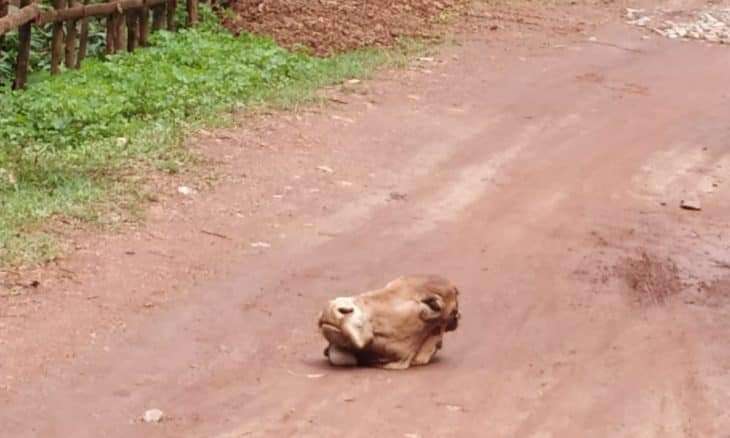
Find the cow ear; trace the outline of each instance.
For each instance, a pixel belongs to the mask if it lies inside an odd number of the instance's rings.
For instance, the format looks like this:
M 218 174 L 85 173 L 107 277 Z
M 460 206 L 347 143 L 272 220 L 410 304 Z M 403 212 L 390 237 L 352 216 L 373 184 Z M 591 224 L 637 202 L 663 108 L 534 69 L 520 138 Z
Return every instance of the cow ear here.
M 431 295 L 421 300 L 421 310 L 420 315 L 423 320 L 431 320 L 436 319 L 442 316 L 443 300 L 437 295 Z

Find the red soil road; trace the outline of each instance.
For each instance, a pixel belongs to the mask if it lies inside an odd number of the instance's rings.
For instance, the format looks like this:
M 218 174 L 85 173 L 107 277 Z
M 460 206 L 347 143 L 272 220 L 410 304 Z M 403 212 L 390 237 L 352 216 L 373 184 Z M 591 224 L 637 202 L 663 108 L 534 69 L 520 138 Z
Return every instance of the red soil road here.
M 99 271 L 118 269 L 117 275 L 88 274 L 77 288 L 80 294 L 94 292 L 104 305 L 83 317 L 45 310 L 48 322 L 39 321 L 37 348 L 62 345 L 74 354 L 27 373 L 1 395 L 0 434 L 4 437 L 432 437 L 579 437 L 592 436 L 721 437 L 730 429 L 730 365 L 728 284 L 730 253 L 730 91 L 727 85 L 730 54 L 726 47 L 642 37 L 640 32 L 614 22 L 595 30 L 596 42 L 572 39 L 549 47 L 504 49 L 486 39 L 473 38 L 408 72 L 387 74 L 356 89 L 347 106 L 267 124 L 270 160 L 285 169 L 259 191 L 283 194 L 267 201 L 267 212 L 248 220 L 223 208 L 241 204 L 242 180 L 230 181 L 203 198 L 178 208 L 167 223 L 155 215 L 149 227 L 173 240 L 149 241 L 133 233 L 102 247 Z M 325 364 L 314 320 L 325 299 L 382 285 L 399 274 L 430 271 L 450 277 L 462 291 L 463 325 L 448 337 L 436 363 L 402 372 L 361 369 L 334 370 Z M 688 289 L 660 306 L 639 307 L 613 267 L 640 250 L 675 260 Z M 168 269 L 177 263 L 224 267 L 150 310 L 136 301 L 147 286 L 138 279 L 180 285 Z M 105 322 L 124 320 L 125 331 L 101 331 L 82 349 L 74 339 L 88 337 L 87 321 Z M 161 424 L 142 424 L 138 419 L 149 407 L 162 409 L 167 417 Z M 702 212 L 680 210 L 679 201 L 689 194 L 701 198 Z M 6 356 L 3 374 L 21 371 L 21 356 Z M 250 250 L 250 241 L 266 240 L 272 247 Z M 201 227 L 228 236 L 229 240 L 199 233 Z M 76 323 L 76 334 L 52 321 Z M 128 292 L 129 308 L 112 298 Z M 151 253 L 153 249 L 171 255 L 158 262 Z M 333 174 L 316 170 L 316 164 L 333 167 Z M 308 167 L 296 176 L 288 165 Z M 233 145 L 241 130 L 227 131 Z

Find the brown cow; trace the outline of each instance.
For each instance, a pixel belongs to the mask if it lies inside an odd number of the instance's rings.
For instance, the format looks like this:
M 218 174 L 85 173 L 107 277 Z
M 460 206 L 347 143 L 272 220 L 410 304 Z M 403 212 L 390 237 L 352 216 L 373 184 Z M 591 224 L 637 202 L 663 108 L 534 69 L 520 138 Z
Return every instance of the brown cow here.
M 319 328 L 329 344 L 324 352 L 332 365 L 369 365 L 390 369 L 406 369 L 412 365 L 427 365 L 441 347 L 444 332 L 456 330 L 460 316 L 458 308 L 458 289 L 446 279 L 438 276 L 405 276 L 392 281 L 381 289 L 370 291 L 351 297 L 339 297 L 330 301 L 319 316 Z

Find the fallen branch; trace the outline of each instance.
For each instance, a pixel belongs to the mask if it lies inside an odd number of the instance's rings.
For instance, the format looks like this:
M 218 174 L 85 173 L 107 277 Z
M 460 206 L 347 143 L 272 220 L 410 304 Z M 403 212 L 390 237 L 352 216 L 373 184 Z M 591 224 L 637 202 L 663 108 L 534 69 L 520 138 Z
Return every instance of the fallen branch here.
M 591 41 L 589 40 L 584 42 L 600 45 L 616 48 L 622 50 L 638 53 L 644 53 L 644 51 L 643 50 L 630 48 L 607 42 L 599 41 Z
M 228 240 L 232 240 L 231 238 L 225 235 L 218 233 L 201 229 L 201 233 L 209 235 L 223 239 Z

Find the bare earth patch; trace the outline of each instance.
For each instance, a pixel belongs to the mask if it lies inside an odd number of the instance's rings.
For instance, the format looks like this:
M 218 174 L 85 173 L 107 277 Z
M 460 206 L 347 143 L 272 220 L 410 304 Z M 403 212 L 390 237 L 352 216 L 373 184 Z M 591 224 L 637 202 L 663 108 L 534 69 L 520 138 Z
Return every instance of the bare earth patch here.
M 668 299 L 677 294 L 683 289 L 683 284 L 680 278 L 678 266 L 669 258 L 661 258 L 643 251 L 638 257 L 627 257 L 622 260 L 617 267 L 617 272 L 628 284 L 635 296 L 636 301 L 642 305 L 653 305 L 664 304 Z
M 390 46 L 400 37 L 423 37 L 434 36 L 437 32 L 437 24 L 451 9 L 467 4 L 465 0 L 443 0 L 439 1 L 417 0 L 400 0 L 396 1 L 376 0 L 363 1 L 347 0 L 337 1 L 285 0 L 238 0 L 231 5 L 235 15 L 225 21 L 227 27 L 237 33 L 242 31 L 270 35 L 280 44 L 287 47 L 305 46 L 318 55 L 326 55 L 351 49 L 374 46 Z

